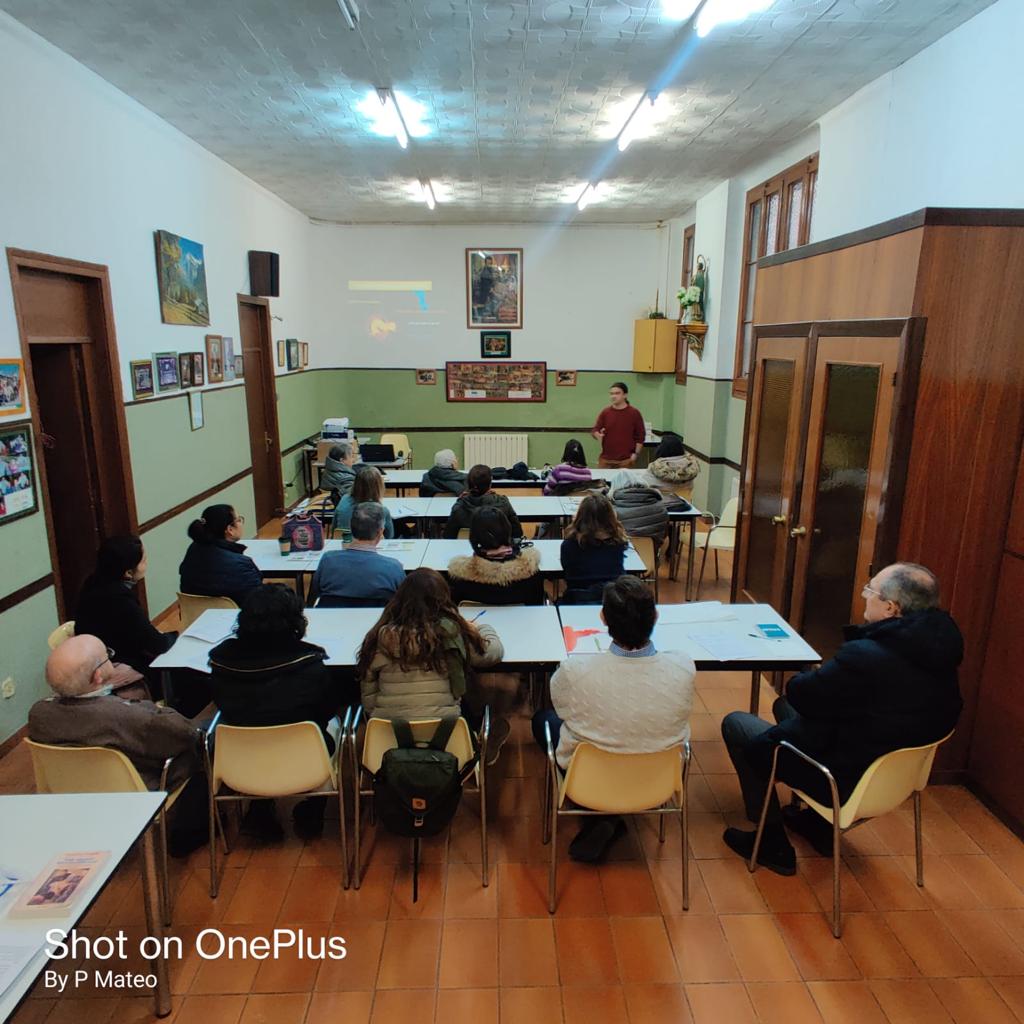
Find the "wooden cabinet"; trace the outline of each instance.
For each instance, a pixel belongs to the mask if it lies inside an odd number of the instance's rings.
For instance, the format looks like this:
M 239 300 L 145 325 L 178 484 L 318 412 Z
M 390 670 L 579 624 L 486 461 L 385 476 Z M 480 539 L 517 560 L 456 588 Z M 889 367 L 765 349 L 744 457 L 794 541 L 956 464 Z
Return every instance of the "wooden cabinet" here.
M 655 372 L 674 373 L 676 369 L 676 347 L 677 323 L 673 320 L 660 318 L 635 320 L 634 333 L 633 370 L 639 372 Z
M 997 777 L 1024 778 L 1024 744 L 1014 739 L 1001 710 L 1011 698 L 1021 702 L 1019 650 L 1014 675 L 1007 676 L 1008 654 L 985 655 L 996 634 L 993 614 L 1018 617 L 1024 604 L 1024 572 L 1003 558 L 1009 544 L 1024 545 L 1024 483 L 1013 501 L 1024 430 L 1024 360 L 1020 359 L 1019 328 L 1024 316 L 1024 211 L 928 209 L 873 228 L 764 258 L 758 262 L 754 322 L 755 354 L 747 407 L 734 593 L 774 604 L 824 654 L 840 643 L 842 626 L 863 616 L 861 589 L 872 572 L 895 560 L 919 562 L 937 573 L 946 606 L 965 635 L 965 657 L 960 676 L 965 705 L 955 737 L 940 750 L 936 765 L 946 779 L 970 780 L 1024 821 L 1024 794 L 1009 808 L 1009 789 Z

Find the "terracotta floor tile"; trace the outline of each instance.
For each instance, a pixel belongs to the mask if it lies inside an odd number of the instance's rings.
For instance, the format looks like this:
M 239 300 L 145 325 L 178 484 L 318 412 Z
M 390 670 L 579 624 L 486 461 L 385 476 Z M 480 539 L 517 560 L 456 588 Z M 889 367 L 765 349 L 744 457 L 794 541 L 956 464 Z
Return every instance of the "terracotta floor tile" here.
M 53 1010 L 57 1001 L 52 999 L 28 998 L 22 1002 L 18 1010 L 9 1020 L 8 1024 L 43 1024 L 44 1020 Z
M 773 913 L 793 913 L 818 911 L 821 907 L 801 872 L 789 877 L 781 876 L 771 871 L 760 869 L 753 873 L 752 877 L 764 901 Z
M 496 988 L 482 989 L 461 988 L 438 991 L 435 1013 L 436 1024 L 452 1024 L 452 1022 L 464 1022 L 464 1024 L 498 1024 L 499 1014 L 499 994 Z
M 730 767 L 727 774 L 707 774 L 705 778 L 715 798 L 717 809 L 722 813 L 743 815 L 745 820 L 745 807 L 737 777 Z
M 320 867 L 297 867 L 294 872 L 279 913 L 278 921 L 287 926 L 309 922 L 324 922 L 332 919 L 339 894 L 343 891 L 343 881 L 340 868 Z
M 439 983 L 440 988 L 481 988 L 498 986 L 498 931 L 496 919 L 445 920 L 442 932 Z
M 249 866 L 245 869 L 222 920 L 229 924 L 271 923 L 275 921 L 280 911 L 292 872 L 271 868 Z
M 237 1024 L 241 1017 L 247 997 L 243 995 L 192 995 L 185 998 L 174 1020 L 175 1024 Z
M 930 984 L 945 1009 L 956 1024 L 1016 1024 L 1017 1018 L 988 980 L 980 978 L 962 978 L 958 979 L 931 979 Z
M 208 871 L 190 872 L 181 885 L 174 901 L 172 919 L 175 925 L 195 925 L 208 926 L 221 922 L 242 879 L 244 868 L 229 867 L 221 871 L 218 895 L 216 899 L 210 899 L 209 890 Z
M 611 923 L 604 918 L 557 918 L 554 922 L 555 942 L 560 982 L 564 985 L 595 985 L 617 983 L 620 979 L 615 943 L 613 939 Z
M 651 984 L 647 985 L 623 985 L 623 992 L 630 1021 L 634 1024 L 691 1024 L 692 1018 L 683 985 Z
M 947 856 L 946 861 L 957 873 L 966 885 L 978 898 L 982 907 L 998 909 L 1015 908 L 1024 908 L 1024 894 L 988 856 Z
M 87 997 L 79 998 L 72 997 L 59 999 L 47 1019 L 58 1024 L 109 1024 L 118 1002 L 118 997 Z
M 341 889 L 335 902 L 333 917 L 335 921 L 348 921 L 385 920 L 388 916 L 396 869 L 394 864 L 374 863 L 364 872 L 360 882 L 360 888 Z
M 806 984 L 799 982 L 784 982 L 782 983 L 755 983 L 747 985 L 748 995 L 762 1024 L 821 1024 L 821 1016 Z
M 991 856 L 1009 851 L 1020 851 L 1020 840 L 965 789 L 961 787 L 932 787 L 942 800 L 947 811 L 982 850 Z
M 675 983 L 679 978 L 671 944 L 662 917 L 612 917 L 611 929 L 617 955 L 620 976 L 624 983 Z
M 994 862 L 1018 887 L 1024 889 L 1024 845 L 1014 849 L 1001 851 L 989 854 Z
M 275 993 L 310 992 L 313 988 L 321 963 L 318 959 L 299 958 L 285 954 L 276 959 L 270 958 L 261 963 L 255 977 L 252 987 L 252 993 Z
M 403 989 L 392 991 L 378 991 L 375 996 L 371 1018 L 371 1024 L 407 1024 L 411 1021 L 430 1021 L 434 1019 L 436 992 L 432 989 Z
M 891 854 L 900 855 L 913 855 L 915 848 L 915 837 L 912 817 L 899 811 L 891 813 L 872 819 L 872 824 L 879 836 L 888 848 Z M 926 844 L 925 848 L 926 852 L 935 852 Z
M 700 861 L 699 868 L 716 913 L 721 914 L 742 913 L 766 913 L 768 909 L 744 861 L 733 855 L 730 859 Z
M 722 836 L 725 826 L 725 819 L 720 811 L 700 813 L 690 813 L 688 827 L 690 851 L 695 859 L 722 859 L 736 856 L 723 841 Z
M 664 916 L 675 916 L 684 913 L 682 901 L 682 873 L 681 861 L 669 861 L 648 862 L 650 873 L 661 911 Z M 714 912 L 713 906 L 699 870 L 691 857 L 689 864 L 689 914 L 709 914 Z
M 271 994 L 253 995 L 248 998 L 239 1024 L 302 1024 L 305 1018 L 310 996 L 308 992 L 288 994 Z
M 672 945 L 680 978 L 686 982 L 703 983 L 739 980 L 740 975 L 716 915 L 671 917 L 665 919 L 666 926 Z
M 997 976 L 1024 975 L 1024 952 L 987 910 L 970 911 L 938 911 L 939 917 L 984 975 Z M 963 972 L 969 975 L 976 972 Z
M 961 875 L 954 869 L 946 856 L 926 855 L 924 859 L 924 885 L 920 890 L 928 906 L 934 909 L 975 909 L 982 906 L 978 896 L 965 884 Z M 916 881 L 916 861 L 913 855 L 897 858 L 907 878 Z
M 926 980 L 875 980 L 870 983 L 871 989 L 891 1024 L 951 1024 L 951 1018 Z
M 875 828 L 871 820 L 847 833 L 842 836 L 842 853 L 847 856 L 877 856 L 892 855 L 891 851 Z
M 563 1024 L 561 990 L 557 987 L 514 987 L 500 989 L 499 994 L 500 1017 L 503 1022 L 531 1024 Z
M 189 991 L 189 995 L 249 993 L 261 961 L 240 956 L 229 957 L 226 953 L 216 959 L 204 960 L 199 967 Z M 226 926 L 221 930 L 226 940 L 239 936 L 250 938 L 266 934 L 266 929 L 250 926 L 236 926 Z
M 660 908 L 650 873 L 644 861 L 631 862 L 609 863 L 600 866 L 599 875 L 606 913 L 610 916 L 660 915 Z
M 549 918 L 499 919 L 499 976 L 501 986 L 523 986 L 538 987 L 558 984 L 557 960 L 553 924 Z
M 867 983 L 862 981 L 813 981 L 808 983 L 808 987 L 825 1024 L 887 1024 L 887 1019 Z
M 798 869 L 817 899 L 821 909 L 831 915 L 833 903 L 833 864 L 831 858 L 801 858 L 798 863 Z M 841 905 L 843 912 L 863 912 L 875 910 L 875 906 L 846 862 L 843 861 L 840 869 Z
M 926 807 L 923 814 L 922 831 L 927 844 L 936 853 L 942 855 L 979 854 L 983 853 L 982 849 L 957 821 L 939 807 Z
M 800 980 L 800 975 L 770 915 L 723 915 L 720 922 L 741 976 L 745 982 L 783 982 Z
M 681 829 L 679 815 L 665 817 L 665 841 L 660 843 L 657 820 L 652 817 L 639 817 L 632 819 L 645 857 L 650 862 L 667 859 L 676 860 L 681 859 Z
M 686 984 L 685 989 L 694 1024 L 755 1024 L 756 1017 L 744 985 L 736 983 L 724 984 Z
M 118 1002 L 110 1019 L 110 1024 L 151 1024 L 160 1018 L 154 1018 L 154 1003 L 152 995 L 142 997 L 136 996 L 122 997 Z M 173 1022 L 176 1014 L 180 1009 L 183 999 L 172 999 L 171 1015 L 163 1020 Z M 17 1024 L 17 1018 L 13 1018 L 11 1024 Z
M 926 909 L 928 905 L 922 891 L 907 875 L 896 857 L 885 856 L 880 857 L 850 858 L 846 860 L 847 865 L 877 910 L 911 910 Z
M 857 979 L 861 977 L 860 972 L 842 944 L 833 937 L 830 924 L 822 914 L 778 914 L 775 919 L 790 952 L 804 980 L 836 980 Z
M 365 1024 L 369 1024 L 373 997 L 373 991 L 359 991 L 355 992 L 313 992 L 308 1009 L 305 1024 Z
M 548 917 L 548 869 L 544 864 L 514 862 L 497 864 L 497 903 L 499 917 Z
M 843 920 L 842 943 L 865 978 L 913 978 L 919 976 L 919 971 L 897 938 L 887 925 L 881 913 L 844 914 Z
M 620 986 L 605 986 L 601 987 L 570 987 L 561 989 L 565 1024 L 629 1024 L 623 990 Z
M 493 918 L 497 916 L 499 887 L 496 866 L 491 864 L 489 883 L 487 887 L 483 887 L 479 866 L 456 863 L 448 863 L 444 904 L 444 916 L 454 918 Z
M 446 866 L 442 864 L 420 864 L 418 876 L 418 899 L 413 902 L 413 874 L 411 866 L 398 865 L 394 878 L 391 903 L 389 909 L 389 919 L 404 919 L 441 918 L 444 914 L 444 905 Z
M 570 861 L 558 863 L 555 917 L 607 917 L 611 912 L 606 905 L 601 879 L 602 866 L 585 864 Z M 605 865 L 625 875 L 636 869 L 625 864 Z M 548 868 L 544 865 L 544 891 L 546 900 Z M 635 913 L 646 913 L 643 909 Z M 643 867 L 641 862 L 637 867 Z
M 1024 978 L 1017 977 L 1013 978 L 995 978 L 989 979 L 992 985 L 1007 1004 L 1021 1021 L 1024 1021 Z
M 925 977 L 955 977 L 974 976 L 981 973 L 934 911 L 910 911 L 906 912 L 889 912 L 884 915 L 886 923 L 899 940 L 918 968 Z
M 346 957 L 341 960 L 326 959 L 321 964 L 314 985 L 317 991 L 364 990 L 373 989 L 377 977 L 385 935 L 386 925 L 384 921 L 369 920 L 361 922 L 348 922 L 331 927 L 332 933 L 340 932 L 346 940 Z
M 1000 924 L 1014 940 L 1019 947 L 1024 948 L 1024 910 L 997 910 L 992 912 L 990 916 Z
M 416 920 L 390 920 L 387 925 L 377 982 L 377 989 L 410 988 L 426 988 L 436 986 L 441 934 L 441 921 L 437 919 Z

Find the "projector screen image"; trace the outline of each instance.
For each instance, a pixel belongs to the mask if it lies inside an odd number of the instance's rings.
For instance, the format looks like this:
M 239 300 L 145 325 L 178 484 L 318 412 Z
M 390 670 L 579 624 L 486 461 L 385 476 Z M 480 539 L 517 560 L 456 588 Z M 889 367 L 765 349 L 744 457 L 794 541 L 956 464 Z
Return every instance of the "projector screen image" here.
M 432 280 L 348 280 L 349 319 L 354 328 L 361 323 L 366 337 L 377 342 L 386 342 L 390 340 L 429 340 L 436 335 L 446 314 L 444 310 L 434 309 L 432 301 Z

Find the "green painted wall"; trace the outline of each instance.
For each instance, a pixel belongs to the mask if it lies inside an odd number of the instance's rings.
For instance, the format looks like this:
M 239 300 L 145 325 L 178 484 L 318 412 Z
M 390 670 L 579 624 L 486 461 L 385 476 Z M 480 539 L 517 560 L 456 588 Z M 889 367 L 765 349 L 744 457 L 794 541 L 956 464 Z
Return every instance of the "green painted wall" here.
M 17 690 L 11 699 L 0 698 L 0 743 L 26 724 L 28 709 L 37 700 L 50 694 L 43 673 L 46 652 L 46 637 L 57 624 L 55 589 L 51 587 L 18 604 L 0 616 L 0 678 L 13 677 Z M 49 571 L 49 558 L 46 568 L 42 575 Z
M 51 571 L 51 562 L 47 538 L 42 496 L 37 487 L 37 496 L 39 500 L 39 510 L 33 514 L 3 525 L 0 529 L 0 563 L 3 567 L 0 588 L 0 596 L 5 596 L 46 575 Z M 36 437 L 35 458 L 39 459 L 41 452 Z
M 276 385 L 280 446 L 283 452 L 300 441 L 320 432 L 323 419 L 328 416 L 323 410 L 328 404 L 327 396 L 331 381 L 329 374 L 335 371 L 305 371 L 276 376 Z M 282 477 L 284 485 L 284 502 L 286 506 L 292 505 L 303 496 L 303 456 L 300 449 L 282 456 Z

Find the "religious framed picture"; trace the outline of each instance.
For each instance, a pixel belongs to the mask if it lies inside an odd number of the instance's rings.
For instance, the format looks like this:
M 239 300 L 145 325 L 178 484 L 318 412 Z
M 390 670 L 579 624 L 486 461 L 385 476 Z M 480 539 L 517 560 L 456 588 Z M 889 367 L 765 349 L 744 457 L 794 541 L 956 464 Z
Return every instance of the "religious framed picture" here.
M 481 358 L 511 358 L 511 331 L 502 330 L 502 331 L 480 331 L 481 353 Z
M 495 326 L 510 329 L 518 329 L 523 327 L 523 252 L 522 248 L 508 249 L 487 249 L 467 248 L 465 252 L 467 291 L 467 325 L 469 329 Z
M 235 379 L 234 346 L 234 342 L 233 337 L 223 336 L 221 341 L 224 372 L 224 381 L 231 381 Z
M 301 365 L 303 369 L 309 365 L 309 344 L 305 342 L 301 342 Z
M 0 416 L 17 415 L 26 411 L 26 388 L 23 363 L 22 359 L 5 358 L 0 360 Z
M 242 353 L 237 353 L 234 357 L 234 371 L 236 379 L 244 379 L 244 365 Z
M 155 234 L 155 241 L 162 322 L 169 324 L 206 326 L 210 324 L 204 254 L 202 244 L 159 229 Z
M 556 370 L 556 386 L 576 386 L 577 382 L 577 370 Z
M 193 372 L 192 377 L 194 386 L 201 386 L 205 384 L 204 356 L 202 352 L 192 352 L 193 368 Z
M 180 385 L 177 353 L 169 352 L 153 354 L 156 367 L 156 374 L 157 388 L 160 392 L 178 389 Z
M 191 353 L 179 353 L 178 357 L 180 385 L 183 389 L 193 386 L 193 362 Z
M 224 379 L 224 370 L 222 337 L 217 335 L 206 335 L 205 339 L 206 349 L 206 356 L 207 376 L 209 383 L 221 383 Z
M 282 339 L 276 341 L 276 359 L 278 367 L 284 368 L 286 364 L 286 341 Z
M 287 343 L 287 370 L 298 370 L 301 366 L 301 359 L 300 342 L 296 339 L 286 339 Z
M 0 430 L 0 524 L 32 513 L 37 511 L 36 478 L 31 426 L 28 422 Z
M 432 369 L 417 369 L 415 372 L 417 385 L 437 385 L 437 371 Z
M 152 360 L 135 360 L 130 362 L 130 371 L 133 399 L 136 400 L 152 396 L 155 392 Z

